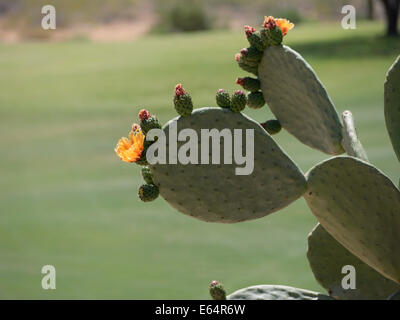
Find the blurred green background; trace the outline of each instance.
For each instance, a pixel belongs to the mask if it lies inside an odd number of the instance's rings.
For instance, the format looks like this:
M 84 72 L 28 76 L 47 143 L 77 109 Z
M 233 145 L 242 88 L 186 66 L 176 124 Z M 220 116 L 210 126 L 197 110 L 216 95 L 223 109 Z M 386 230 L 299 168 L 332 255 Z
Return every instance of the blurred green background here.
M 127 135 L 141 108 L 146 107 L 164 123 L 175 115 L 172 99 L 174 85 L 181 82 L 191 92 L 195 107 L 214 106 L 215 90 L 221 87 L 231 90 L 238 89 L 233 80 L 245 74 L 234 61 L 234 53 L 248 45 L 240 27 L 216 29 L 192 33 L 175 33 L 166 35 L 152 32 L 133 41 L 97 42 L 83 37 L 60 41 L 20 41 L 0 44 L 0 236 L 0 298 L 49 299 L 208 299 L 207 285 L 212 280 L 217 279 L 224 283 L 228 292 L 254 284 L 279 284 L 296 286 L 314 290 L 323 290 L 314 279 L 306 259 L 307 235 L 317 222 L 302 198 L 280 212 L 262 219 L 233 225 L 208 224 L 185 216 L 174 210 L 161 198 L 151 203 L 141 203 L 136 194 L 141 178 L 138 166 L 121 162 L 113 151 L 118 138 Z M 327 88 L 339 112 L 349 108 L 354 114 L 358 131 L 371 162 L 396 181 L 399 170 L 384 124 L 383 109 L 383 85 L 386 71 L 400 52 L 399 39 L 382 37 L 385 25 L 381 22 L 358 21 L 357 30 L 342 30 L 339 20 L 326 23 L 306 20 L 291 31 L 285 41 L 309 61 Z M 275 138 L 304 172 L 328 156 L 304 146 L 286 132 L 282 132 Z M 41 267 L 47 264 L 55 265 L 57 272 L 57 290 L 41 289 Z M 245 109 L 245 113 L 260 122 L 273 117 L 266 107 L 257 111 Z

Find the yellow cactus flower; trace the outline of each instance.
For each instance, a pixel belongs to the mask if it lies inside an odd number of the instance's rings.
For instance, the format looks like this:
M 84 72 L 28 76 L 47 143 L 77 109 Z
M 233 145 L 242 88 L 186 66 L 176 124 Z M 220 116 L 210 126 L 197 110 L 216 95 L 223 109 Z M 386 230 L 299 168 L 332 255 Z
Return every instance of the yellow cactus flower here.
M 135 162 L 140 159 L 144 146 L 144 142 L 145 136 L 141 130 L 138 130 L 134 132 L 130 132 L 129 138 L 124 137 L 119 140 L 117 145 L 115 151 L 120 158 L 122 160 L 126 162 L 131 162 L 129 163 Z
M 283 35 L 285 36 L 288 32 L 290 30 L 294 27 L 294 24 L 289 21 L 290 20 L 284 19 L 282 19 L 278 18 L 280 19 L 275 19 L 275 21 L 276 25 L 280 27 L 281 30 Z

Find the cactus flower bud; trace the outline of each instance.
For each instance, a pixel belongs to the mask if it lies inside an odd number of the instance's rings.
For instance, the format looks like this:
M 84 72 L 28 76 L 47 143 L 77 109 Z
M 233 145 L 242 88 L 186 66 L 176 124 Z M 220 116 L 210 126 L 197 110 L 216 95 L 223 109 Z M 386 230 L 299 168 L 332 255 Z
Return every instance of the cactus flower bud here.
M 233 112 L 241 112 L 245 108 L 247 101 L 247 100 L 246 96 L 243 91 L 239 90 L 236 90 L 233 95 L 231 101 L 231 105 L 230 107 Z
M 141 109 L 143 110 L 140 110 L 138 115 L 139 119 L 143 121 L 143 120 L 147 120 L 151 115 L 150 112 L 145 109 Z
M 260 125 L 271 135 L 276 134 L 283 128 L 278 120 L 269 120 L 263 123 L 260 123 Z
M 258 109 L 264 106 L 265 104 L 264 96 L 263 95 L 261 91 L 257 91 L 259 92 L 250 92 L 247 96 L 247 106 L 253 109 Z
M 243 78 L 237 78 L 236 80 L 236 84 L 241 85 L 244 89 L 249 91 L 252 92 L 256 92 L 260 90 L 260 81 L 257 79 L 249 77 L 245 77 Z
M 185 89 L 183 88 L 182 84 L 177 84 L 175 87 L 175 96 L 182 96 L 186 94 L 187 93 Z
M 150 114 L 150 112 L 144 109 L 143 109 L 139 112 L 140 126 L 140 127 L 144 134 L 146 135 L 149 130 L 154 129 L 159 129 L 162 127 L 161 126 L 158 120 L 155 116 Z
M 222 284 L 219 282 L 215 280 L 211 282 L 209 286 L 209 290 L 211 297 L 215 300 L 226 300 L 226 293 L 224 288 Z
M 256 29 L 250 26 L 246 25 L 245 24 L 244 28 L 246 36 L 247 37 L 248 37 L 256 31 Z
M 175 108 L 179 115 L 185 117 L 189 116 L 192 112 L 193 108 L 193 104 L 190 96 L 183 87 L 182 84 L 176 84 L 175 89 L 174 102 Z
M 269 30 L 274 29 L 276 28 L 276 24 L 275 20 L 273 16 L 268 16 L 268 17 L 266 16 L 264 20 L 264 22 L 262 26 L 263 27 Z
M 229 93 L 224 89 L 219 89 L 216 94 L 216 101 L 218 106 L 222 108 L 230 108 L 231 104 L 231 99 Z
M 244 28 L 247 39 L 251 46 L 255 47 L 258 50 L 262 52 L 264 50 L 265 46 L 261 38 L 260 32 L 258 31 L 254 28 L 246 25 Z
M 245 78 L 241 78 L 239 77 L 237 78 L 235 83 L 239 85 L 243 86 L 245 82 Z
M 271 45 L 278 45 L 282 43 L 283 37 L 289 32 L 287 31 L 291 30 L 295 25 L 288 20 L 284 19 L 276 19 L 271 16 L 266 17 L 262 26 L 263 28 L 260 33 L 261 34 L 261 38 L 264 44 Z
M 158 197 L 159 193 L 159 189 L 156 185 L 152 184 L 144 184 L 140 186 L 138 190 L 138 195 L 141 200 L 145 202 L 153 201 L 154 200 Z
M 236 55 L 235 53 L 235 59 L 237 62 L 241 62 L 242 60 L 242 54 L 241 53 L 237 53 Z
M 240 53 L 243 61 L 244 62 L 249 65 L 255 66 L 259 66 L 258 65 L 261 60 L 263 53 L 264 52 L 260 51 L 254 47 L 252 46 L 248 47 L 250 48 L 243 48 Z
M 132 132 L 134 132 L 134 133 L 142 129 L 140 127 L 137 123 L 133 123 L 132 126 Z

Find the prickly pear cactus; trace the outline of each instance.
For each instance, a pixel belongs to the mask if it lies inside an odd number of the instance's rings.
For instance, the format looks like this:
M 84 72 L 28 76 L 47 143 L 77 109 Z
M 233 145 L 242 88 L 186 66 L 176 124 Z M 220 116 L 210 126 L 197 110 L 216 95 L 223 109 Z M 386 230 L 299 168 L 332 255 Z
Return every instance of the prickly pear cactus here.
M 335 239 L 356 256 L 386 277 L 400 284 L 400 224 L 400 193 L 396 186 L 380 171 L 364 161 L 351 157 L 335 157 L 317 165 L 306 174 L 308 187 L 307 191 L 304 196 L 309 207 L 322 225 Z
M 329 293 L 329 295 L 336 299 L 347 300 L 367 300 L 386 299 L 394 292 L 400 289 L 399 285 L 383 276 L 351 253 L 338 242 L 319 224 L 318 224 L 308 236 L 308 246 L 307 257 L 314 275 L 317 280 Z M 355 268 L 356 276 L 355 280 L 356 284 L 356 289 L 343 289 L 342 282 L 343 277 L 342 268 L 347 265 L 351 265 Z
M 400 162 L 400 55 L 389 70 L 387 74 L 385 85 L 385 92 L 384 94 L 385 98 L 384 111 L 386 124 L 393 147 Z
M 344 152 L 341 144 L 342 140 L 342 126 L 335 108 L 327 92 L 309 64 L 296 52 L 289 47 L 280 45 L 281 46 L 271 46 L 265 49 L 263 57 L 259 66 L 258 73 L 264 98 L 273 113 L 285 129 L 306 145 L 332 155 L 340 154 Z
M 332 300 L 332 298 L 326 295 L 316 292 L 292 287 L 279 285 L 259 285 L 253 286 L 247 288 L 241 289 L 227 296 L 227 300 Z
M 221 283 L 214 281 L 209 286 L 211 297 L 220 300 L 278 300 L 367 299 L 400 299 L 400 191 L 383 173 L 368 163 L 368 158 L 357 135 L 351 111 L 342 113 L 343 126 L 327 92 L 309 64 L 297 52 L 281 44 L 290 29 L 294 26 L 289 20 L 265 17 L 260 30 L 245 25 L 245 33 L 250 46 L 234 56 L 240 68 L 257 76 L 237 78 L 236 83 L 250 92 L 246 95 L 242 90 L 235 91 L 232 96 L 223 88 L 216 92 L 216 102 L 221 108 L 203 108 L 194 110 L 191 96 L 180 84 L 175 87 L 174 106 L 179 116 L 169 121 L 162 129 L 166 139 L 166 163 L 154 163 L 147 156 L 149 150 L 164 139 L 146 139 L 151 129 L 160 129 L 161 125 L 156 117 L 146 110 L 139 111 L 140 125 L 134 124 L 128 138 L 120 138 L 115 150 L 121 160 L 143 166 L 142 175 L 146 183 L 139 187 L 138 197 L 147 203 L 154 200 L 160 195 L 177 210 L 189 216 L 208 222 L 233 223 L 260 218 L 279 210 L 303 196 L 320 223 L 309 236 L 309 247 L 307 255 L 316 278 L 332 297 L 315 292 L 286 286 L 262 285 L 241 289 L 227 296 Z M 306 145 L 331 155 L 336 155 L 346 152 L 349 156 L 334 157 L 318 164 L 305 175 L 277 144 L 270 134 L 277 134 L 282 127 Z M 385 87 L 385 118 L 390 137 L 397 156 L 400 161 L 400 56 L 388 72 Z M 276 118 L 259 124 L 240 112 L 247 107 L 257 109 L 263 107 L 267 103 Z M 341 285 L 343 264 L 356 267 L 357 290 L 344 290 Z M 247 158 L 242 155 L 252 150 L 246 138 L 248 133 L 254 140 L 254 154 Z M 226 145 L 234 146 L 232 154 L 224 155 Z M 177 154 L 182 154 L 186 162 L 176 161 Z M 212 130 L 220 136 L 210 141 Z M 216 152 L 220 159 L 213 164 L 213 159 Z M 242 134 L 237 143 L 235 132 Z M 246 160 L 251 160 L 250 169 Z
M 170 137 L 169 131 L 171 126 L 176 125 L 178 132 L 186 128 L 194 129 L 200 138 L 202 129 L 216 129 L 220 131 L 224 129 L 242 129 L 243 135 L 243 147 L 239 151 L 246 150 L 245 139 L 245 132 L 249 129 L 254 129 L 254 169 L 250 175 L 236 175 L 237 164 L 223 164 L 224 156 L 221 151 L 220 164 L 212 164 L 210 157 L 209 164 L 197 164 L 155 164 L 150 166 L 154 183 L 159 186 L 160 194 L 168 203 L 182 213 L 204 221 L 226 223 L 232 223 L 260 218 L 283 208 L 302 196 L 306 188 L 305 178 L 300 170 L 260 125 L 248 117 L 240 113 L 235 113 L 228 109 L 222 108 L 202 108 L 194 110 L 189 117 L 178 117 L 168 122 L 163 128 L 168 142 Z M 222 138 L 216 147 L 222 151 L 224 140 Z M 198 145 L 199 155 L 201 148 L 201 141 L 199 138 Z M 178 142 L 178 149 L 186 142 Z M 169 157 L 169 150 L 167 146 L 167 160 Z

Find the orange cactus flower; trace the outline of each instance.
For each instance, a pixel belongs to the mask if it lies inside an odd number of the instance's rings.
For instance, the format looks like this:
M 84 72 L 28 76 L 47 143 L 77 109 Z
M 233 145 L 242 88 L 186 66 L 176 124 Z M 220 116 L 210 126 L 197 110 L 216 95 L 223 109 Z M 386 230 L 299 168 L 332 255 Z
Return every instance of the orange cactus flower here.
M 290 20 L 284 19 L 275 19 L 275 21 L 276 25 L 280 27 L 281 30 L 283 35 L 285 36 L 288 32 L 290 30 L 294 27 L 294 24 L 289 21 Z
M 136 132 L 130 132 L 129 138 L 124 137 L 119 140 L 117 145 L 115 151 L 120 158 L 122 160 L 126 162 L 131 162 L 129 163 L 135 162 L 140 159 L 144 146 L 144 142 L 145 136 L 141 130 L 137 130 Z

